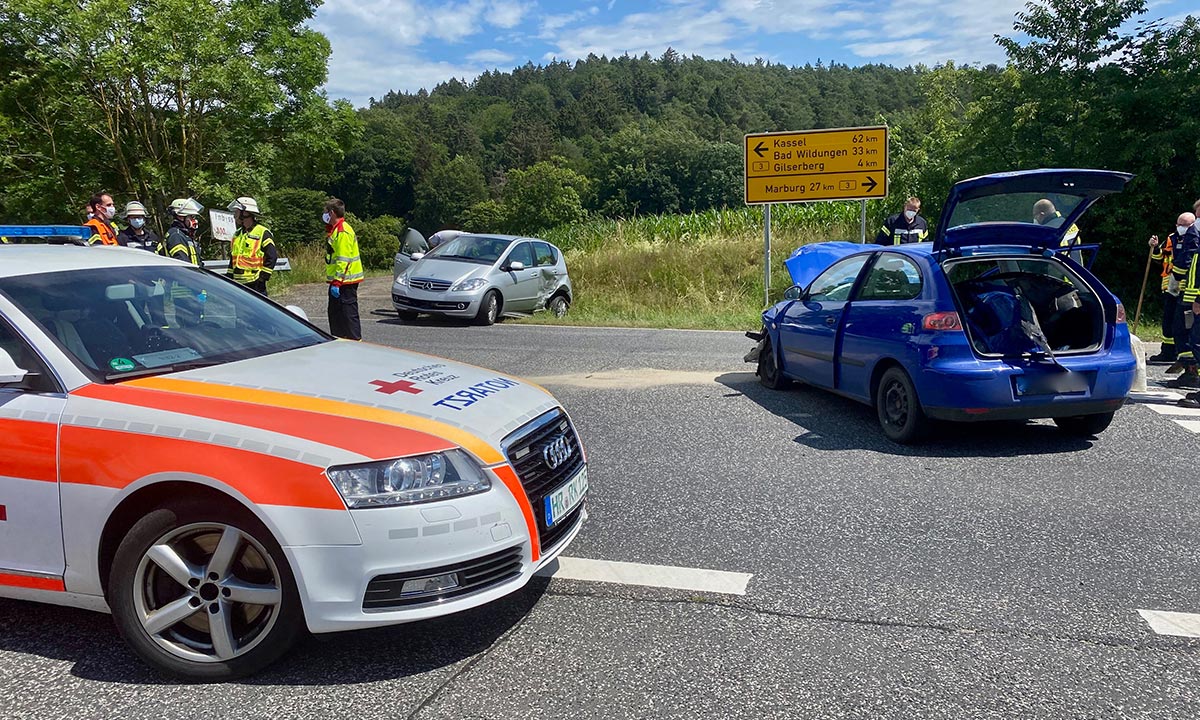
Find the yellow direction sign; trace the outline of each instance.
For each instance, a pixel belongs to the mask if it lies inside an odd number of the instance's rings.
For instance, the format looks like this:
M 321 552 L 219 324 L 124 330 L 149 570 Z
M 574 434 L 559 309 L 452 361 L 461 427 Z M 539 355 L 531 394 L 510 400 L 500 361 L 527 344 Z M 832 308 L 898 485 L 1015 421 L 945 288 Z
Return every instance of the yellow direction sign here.
M 888 185 L 888 138 L 886 126 L 752 134 L 745 135 L 745 200 L 747 204 L 780 203 L 835 200 L 860 200 L 886 197 Z

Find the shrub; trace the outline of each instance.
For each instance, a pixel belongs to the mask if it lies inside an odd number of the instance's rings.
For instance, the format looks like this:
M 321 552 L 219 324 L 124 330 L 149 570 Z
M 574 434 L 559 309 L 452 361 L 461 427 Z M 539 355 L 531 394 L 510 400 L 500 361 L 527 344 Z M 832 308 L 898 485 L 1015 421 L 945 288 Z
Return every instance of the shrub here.
M 271 229 L 281 253 L 285 254 L 300 245 L 310 243 L 324 243 L 325 227 L 321 219 L 324 203 L 329 197 L 322 191 L 299 188 L 282 188 L 266 194 L 264 210 L 266 225 Z

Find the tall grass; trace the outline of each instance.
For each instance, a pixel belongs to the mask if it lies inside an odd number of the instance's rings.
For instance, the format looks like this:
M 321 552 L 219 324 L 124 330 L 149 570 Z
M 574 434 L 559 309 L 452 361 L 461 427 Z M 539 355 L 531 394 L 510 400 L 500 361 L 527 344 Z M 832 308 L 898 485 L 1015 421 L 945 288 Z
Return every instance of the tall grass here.
M 288 259 L 291 271 L 274 273 L 270 281 L 269 289 L 272 294 L 282 291 L 294 285 L 325 282 L 325 243 L 293 243 L 288 248 L 285 254 Z
M 627 220 L 599 220 L 556 228 L 541 235 L 564 250 L 575 291 L 575 301 L 568 316 L 562 320 L 538 314 L 528 322 L 658 327 L 725 329 L 747 329 L 757 327 L 764 304 L 762 210 L 757 208 L 740 208 L 679 215 L 646 216 Z M 858 240 L 859 209 L 851 204 L 822 204 L 774 207 L 772 211 L 771 296 L 775 302 L 792 283 L 782 262 L 801 244 L 831 240 Z

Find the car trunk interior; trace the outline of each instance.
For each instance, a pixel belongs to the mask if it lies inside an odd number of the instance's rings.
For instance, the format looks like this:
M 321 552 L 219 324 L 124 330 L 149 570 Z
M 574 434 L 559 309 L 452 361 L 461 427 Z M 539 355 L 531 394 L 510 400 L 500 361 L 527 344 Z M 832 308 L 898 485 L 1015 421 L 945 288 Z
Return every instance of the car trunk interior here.
M 1105 334 L 1105 311 L 1100 299 L 1085 282 L 1062 263 L 1049 258 L 980 257 L 951 260 L 944 266 L 963 313 L 963 325 L 976 353 L 987 356 L 1017 356 L 1029 354 L 1063 354 L 1092 352 L 1100 348 Z

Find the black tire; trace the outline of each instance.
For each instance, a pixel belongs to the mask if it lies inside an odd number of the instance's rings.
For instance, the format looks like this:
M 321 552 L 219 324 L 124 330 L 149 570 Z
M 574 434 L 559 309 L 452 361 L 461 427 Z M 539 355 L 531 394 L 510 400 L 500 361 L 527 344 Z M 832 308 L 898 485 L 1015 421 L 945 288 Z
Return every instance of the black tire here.
M 783 390 L 790 386 L 791 382 L 780 370 L 777 356 L 769 337 L 764 335 L 763 345 L 760 351 L 756 372 L 762 385 L 773 390 Z
M 885 435 L 891 440 L 899 444 L 912 444 L 920 441 L 928 431 L 929 421 L 923 411 L 915 388 L 906 372 L 898 367 L 891 367 L 883 374 L 876 389 L 875 406 L 878 419 Z
M 476 324 L 484 326 L 489 326 L 495 324 L 498 320 L 500 316 L 500 294 L 495 290 L 490 290 L 484 296 L 481 302 L 480 307 L 475 319 Z
M 419 312 L 404 310 L 398 310 L 397 313 L 399 318 L 404 321 L 409 322 L 417 320 L 419 316 Z
M 556 317 L 561 318 L 565 316 L 569 310 L 570 304 L 566 296 L 560 294 L 551 298 L 547 306 L 548 311 Z
M 202 682 L 227 681 L 254 673 L 280 658 L 305 632 L 303 612 L 292 571 L 275 538 L 249 511 L 194 501 L 163 506 L 142 517 L 123 538 L 114 556 L 106 596 L 120 633 L 138 657 L 156 670 L 178 679 Z M 217 641 L 219 629 L 225 627 L 224 641 Z M 225 563 L 217 555 L 230 558 Z
M 1098 435 L 1109 427 L 1114 417 L 1114 412 L 1078 416 L 1052 418 L 1055 424 L 1065 434 L 1076 437 L 1090 437 Z

